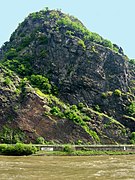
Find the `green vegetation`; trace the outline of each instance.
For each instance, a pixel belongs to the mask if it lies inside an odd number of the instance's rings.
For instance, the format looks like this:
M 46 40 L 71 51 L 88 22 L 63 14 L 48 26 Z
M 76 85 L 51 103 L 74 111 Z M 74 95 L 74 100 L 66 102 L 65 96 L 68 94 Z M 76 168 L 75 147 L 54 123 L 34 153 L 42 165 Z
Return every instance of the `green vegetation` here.
M 81 140 L 77 140 L 75 143 L 75 145 L 82 145 L 83 143 L 83 141 Z M 88 142 L 88 144 L 89 144 L 89 143 Z
M 117 89 L 114 91 L 114 95 L 118 96 L 119 98 L 122 94 L 121 90 Z
M 32 74 L 32 70 L 31 63 L 29 60 L 24 58 L 25 59 L 21 58 L 16 58 L 18 59 L 9 59 L 11 60 L 7 59 L 7 60 L 3 62 L 4 65 L 13 71 L 22 76 L 22 77 L 31 75 Z
M 34 86 L 35 84 L 35 88 L 36 87 L 43 91 L 43 93 L 48 93 L 46 94 L 51 93 L 51 84 L 49 82 L 48 78 L 45 77 L 41 75 L 31 75 L 30 80 L 30 81 Z
M 97 112 L 101 112 L 101 109 L 99 105 L 95 105 L 94 110 L 99 111 Z
M 104 128 L 110 128 L 111 125 L 115 124 L 120 126 L 121 128 L 120 134 L 121 133 L 126 133 L 126 129 L 124 129 L 124 126 L 119 122 L 113 118 L 112 117 L 108 117 L 109 121 L 105 124 L 104 123 Z
M 111 49 L 113 49 L 113 44 L 111 43 L 112 42 L 106 39 L 103 39 L 102 44 L 103 46 L 108 47 Z
M 3 126 L 3 128 L 0 132 L 0 138 L 2 143 L 13 144 L 17 143 L 22 142 L 25 140 L 25 135 L 21 130 L 17 129 L 12 129 L 7 126 Z
M 131 65 L 135 65 L 135 59 L 130 59 L 129 62 Z
M 46 151 L 42 152 L 44 151 L 39 151 L 35 154 L 40 155 L 55 156 L 70 156 L 68 155 L 73 156 L 86 156 L 101 155 L 126 155 L 135 154 L 135 152 L 125 151 L 115 151 L 107 150 L 109 151 L 95 150 L 75 150 L 71 149 L 71 151 L 67 149 L 67 151 L 48 151 L 48 152 Z
M 10 145 L 4 144 L 0 145 L 0 154 L 7 155 L 19 156 L 28 155 L 35 154 L 37 152 L 37 148 L 36 147 L 32 145 L 29 145 L 18 143 L 15 145 Z
M 9 79 L 11 78 L 7 76 L 5 79 L 4 83 L 7 85 L 9 85 L 13 83 L 11 79 Z
M 67 145 L 65 145 L 63 149 L 63 152 L 65 152 L 69 154 L 73 152 L 75 149 L 74 150 L 73 146 Z
M 5 54 L 5 59 L 12 60 L 12 59 L 17 57 L 18 53 L 17 55 L 16 49 L 12 48 Z
M 59 11 L 61 10 L 56 10 L 58 11 L 50 11 L 50 18 L 58 19 L 60 16 L 59 15 Z
M 61 10 L 49 10 L 48 8 L 44 8 L 46 9 L 39 11 L 41 12 L 35 12 L 30 14 L 29 17 L 25 19 L 25 21 L 21 23 L 19 27 L 24 26 L 28 18 L 29 18 L 35 21 L 38 19 L 43 19 L 46 21 L 54 21 L 56 24 L 58 26 L 54 28 L 58 30 L 60 26 L 65 26 L 71 28 L 71 30 L 67 30 L 67 34 L 71 36 L 72 35 L 74 35 L 74 31 L 79 32 L 83 34 L 84 38 L 83 40 L 89 40 L 95 42 L 111 49 L 118 52 L 118 47 L 117 45 L 113 45 L 110 40 L 104 39 L 99 35 L 97 33 L 91 32 L 88 30 L 87 29 L 78 19 L 74 17 L 69 15 L 65 15 L 61 13 Z M 29 43 L 33 37 L 32 35 L 30 36 L 28 36 L 28 35 L 24 37 L 22 43 L 21 43 L 23 47 L 26 47 Z M 12 40 L 14 36 L 14 32 L 11 37 L 11 41 Z M 43 42 L 44 44 L 44 39 L 46 44 L 46 42 L 47 41 L 43 38 Z
M 117 89 L 113 92 L 111 91 L 104 92 L 101 94 L 102 98 L 107 99 L 105 98 L 111 97 L 114 93 L 115 96 L 120 97 L 122 96 L 122 94 L 121 90 Z
M 97 52 L 96 48 L 94 44 L 92 47 L 91 45 L 91 52 L 98 54 L 98 50 Z
M 87 126 L 87 121 L 88 123 L 90 119 L 89 116 L 88 116 L 84 114 L 78 109 L 76 105 L 72 105 L 72 106 L 66 108 L 66 110 L 61 111 L 60 108 L 56 107 L 57 106 L 52 107 L 52 110 L 51 108 L 50 113 L 61 118 L 66 118 L 81 126 L 95 141 L 99 143 L 100 141 L 100 140 L 96 132 L 90 129 L 88 125 Z M 80 106 L 83 106 L 83 104 L 80 104 Z
M 22 49 L 28 46 L 32 40 L 34 38 L 30 35 L 27 35 L 29 36 L 24 36 L 26 37 L 22 38 L 21 47 L 20 48 Z
M 71 109 L 67 110 L 64 112 L 65 117 L 70 120 L 71 120 L 75 123 L 80 124 L 78 125 L 84 126 L 85 124 L 85 123 L 80 115 L 75 111 Z
M 36 144 L 45 144 L 45 139 L 42 137 L 38 137 L 36 140 Z
M 131 115 L 132 116 L 134 116 L 135 114 L 135 102 L 133 100 L 131 103 L 127 108 L 127 113 Z
M 74 34 L 72 31 L 68 30 L 67 30 L 66 33 L 67 36 L 68 34 L 71 38 Z
M 69 27 L 73 29 L 77 32 L 81 32 L 84 36 L 84 41 L 87 40 L 89 40 L 102 45 L 111 49 L 115 50 L 115 48 L 113 48 L 113 44 L 111 43 L 112 42 L 106 39 L 104 39 L 99 35 L 97 33 L 91 32 L 88 30 L 87 29 L 84 25 L 83 27 L 83 24 L 75 18 L 71 18 L 71 16 L 66 15 L 66 16 L 62 18 L 57 21 L 58 25 L 64 25 Z M 79 43 L 85 48 L 84 42 L 81 40 Z M 71 36 L 71 31 L 70 34 Z
M 116 125 L 119 129 L 119 135 L 124 134 L 126 134 L 126 130 L 123 124 L 122 124 L 118 121 L 116 120 L 112 117 L 108 116 L 108 115 L 94 110 L 90 108 L 84 108 L 83 110 L 86 114 L 87 115 L 93 117 L 93 116 L 98 118 L 98 120 L 99 118 L 101 122 L 103 122 L 104 129 L 105 128 L 111 128 L 112 125 L 112 127 L 115 126 L 116 128 Z M 104 121 L 105 119 L 105 123 Z
M 65 117 L 63 116 L 65 115 L 61 112 L 60 108 L 59 108 L 56 106 L 52 107 L 52 109 L 50 111 L 50 113 L 61 118 Z
M 7 58 L 7 54 L 3 62 L 3 65 L 7 67 L 18 74 L 23 78 L 27 78 L 34 87 L 38 88 L 45 93 L 50 94 L 50 93 L 54 94 L 58 94 L 58 90 L 56 86 L 55 85 L 51 85 L 49 81 L 45 76 L 37 74 L 34 74 L 33 70 L 32 69 L 32 57 L 28 55 L 25 55 L 23 58 L 19 56 L 18 58 L 17 56 L 15 60 L 14 53 L 16 57 L 17 55 L 17 51 L 14 49 L 10 49 L 8 52 L 8 58 L 10 53 L 10 59 L 6 59 Z M 8 85 L 12 83 L 12 82 L 8 76 L 5 80 L 5 84 Z M 44 52 L 42 50 L 42 56 Z
M 79 110 L 81 110 L 86 106 L 81 102 L 79 104 L 78 102 L 78 106 L 77 104 Z
M 78 42 L 78 45 L 82 47 L 84 50 L 86 47 L 84 41 L 80 39 Z
M 108 92 L 104 92 L 101 94 L 102 98 L 106 99 L 107 97 L 111 97 L 113 93 L 112 91 L 106 91 Z
M 133 144 L 135 144 L 135 132 L 132 132 L 131 135 L 130 143 Z

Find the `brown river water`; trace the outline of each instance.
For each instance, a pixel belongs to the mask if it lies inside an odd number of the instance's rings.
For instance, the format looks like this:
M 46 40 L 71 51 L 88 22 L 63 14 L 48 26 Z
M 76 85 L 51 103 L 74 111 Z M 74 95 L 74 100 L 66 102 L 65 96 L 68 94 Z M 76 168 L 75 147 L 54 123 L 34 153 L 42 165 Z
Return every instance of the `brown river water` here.
M 107 156 L 103 155 L 105 156 L 38 156 L 18 157 L 4 156 L 0 156 L 0 180 L 88 180 L 86 179 L 95 180 L 135 180 L 135 155 Z

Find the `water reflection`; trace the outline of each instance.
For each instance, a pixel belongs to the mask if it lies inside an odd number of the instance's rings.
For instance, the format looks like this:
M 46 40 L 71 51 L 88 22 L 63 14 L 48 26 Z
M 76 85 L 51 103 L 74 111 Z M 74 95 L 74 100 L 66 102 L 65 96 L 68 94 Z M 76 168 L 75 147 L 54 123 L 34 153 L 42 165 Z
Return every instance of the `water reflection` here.
M 71 156 L 67 157 L 68 156 L 63 156 L 57 157 L 59 156 L 49 157 L 45 156 L 13 157 L 0 156 L 0 179 L 3 180 L 21 180 L 19 179 L 35 180 L 84 180 L 88 179 L 93 180 L 129 180 L 134 180 L 135 174 L 135 156 L 133 155 L 129 155 L 125 156 L 87 156 L 75 157 Z

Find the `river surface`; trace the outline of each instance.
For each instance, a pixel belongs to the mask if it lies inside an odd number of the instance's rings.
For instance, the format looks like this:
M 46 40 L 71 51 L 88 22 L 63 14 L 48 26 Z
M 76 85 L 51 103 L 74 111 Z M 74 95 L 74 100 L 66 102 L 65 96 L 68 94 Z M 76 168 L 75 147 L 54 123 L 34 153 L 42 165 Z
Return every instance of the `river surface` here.
M 118 180 L 135 180 L 135 155 L 119 156 L 120 155 L 114 156 L 107 156 L 103 155 L 105 156 L 80 156 L 82 157 L 76 156 L 38 156 L 18 157 L 4 156 L 0 156 L 0 180 L 88 180 Z

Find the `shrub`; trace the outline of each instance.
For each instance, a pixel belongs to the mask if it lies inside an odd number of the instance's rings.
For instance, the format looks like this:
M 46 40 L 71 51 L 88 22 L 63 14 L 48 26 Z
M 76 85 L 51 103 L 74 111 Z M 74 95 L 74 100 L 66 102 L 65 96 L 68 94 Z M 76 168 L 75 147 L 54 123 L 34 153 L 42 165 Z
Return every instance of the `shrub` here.
M 7 145 L 7 148 L 6 146 L 2 149 L 1 153 L 7 155 L 15 155 L 20 156 L 25 155 L 29 155 L 33 154 L 37 152 L 37 148 L 36 147 L 32 145 L 29 145 L 18 143 L 15 145 Z
M 121 90 L 117 89 L 114 91 L 114 95 L 115 95 L 120 97 L 122 94 Z
M 50 18 L 53 19 L 53 18 L 58 19 L 59 17 L 59 13 L 58 12 L 59 10 L 55 11 L 51 11 L 50 14 Z
M 94 110 L 95 108 L 95 111 L 101 112 L 101 109 L 99 105 L 95 105 Z
M 107 91 L 107 96 L 112 96 L 113 92 L 111 91 Z
M 82 140 L 78 140 L 74 143 L 77 145 L 82 145 L 83 143 L 83 141 Z
M 73 147 L 69 145 L 65 145 L 63 149 L 64 152 L 71 153 L 75 150 L 74 149 Z
M 74 33 L 72 31 L 68 30 L 66 32 L 67 35 L 72 36 Z
M 72 105 L 71 108 L 71 110 L 77 111 L 78 110 L 76 105 Z
M 71 110 L 66 110 L 64 113 L 65 117 L 73 121 L 73 122 L 78 124 L 82 126 L 86 124 L 85 123 L 82 119 L 81 116 L 78 115 L 75 111 Z
M 88 116 L 83 116 L 82 119 L 83 117 L 83 121 L 89 121 L 90 119 L 90 117 Z
M 56 106 L 52 107 L 52 109 L 50 111 L 50 113 L 61 118 L 65 116 L 64 115 L 61 111 L 57 106 Z
M 133 144 L 135 144 L 135 132 L 132 132 L 131 134 L 131 138 L 130 142 Z
M 108 97 L 112 96 L 113 92 L 111 91 L 106 91 L 108 92 L 104 92 L 101 94 L 102 98 L 106 99 Z
M 0 138 L 2 143 L 12 144 L 10 143 L 14 144 L 13 143 L 23 142 L 25 138 L 25 135 L 21 130 L 17 129 L 11 129 L 11 128 L 7 126 L 3 126 L 3 128 L 0 133 Z
M 113 44 L 111 43 L 112 42 L 106 39 L 103 39 L 102 44 L 103 46 L 108 47 L 111 49 L 113 49 Z
M 22 38 L 22 40 L 21 44 L 22 48 L 23 48 L 29 45 L 32 40 L 32 36 L 24 36 L 26 37 Z
M 12 82 L 10 78 L 8 77 L 6 77 L 4 82 L 7 86 L 8 85 L 12 84 Z
M 39 144 L 45 144 L 45 139 L 43 137 L 39 137 L 36 139 L 36 143 Z
M 127 107 L 127 111 L 130 115 L 134 115 L 135 113 L 135 102 L 131 102 L 131 104 Z
M 130 64 L 135 65 L 135 59 L 130 59 L 129 62 Z
M 118 53 L 119 51 L 119 46 L 115 44 L 113 44 L 113 50 Z
M 16 49 L 11 48 L 6 54 L 5 57 L 6 58 L 9 60 L 13 59 L 13 58 L 17 57 L 17 54 Z
M 85 105 L 81 102 L 79 103 L 78 104 L 78 109 L 80 109 L 81 110 Z
M 78 45 L 82 46 L 83 49 L 87 48 L 86 47 L 83 40 L 80 39 L 78 42 Z
M 31 80 L 31 83 L 40 89 L 45 93 L 50 93 L 51 91 L 51 84 L 49 84 L 49 82 L 48 78 L 45 77 L 41 75 L 31 75 L 30 82 Z
M 54 95 L 58 95 L 58 87 L 56 85 L 52 84 L 51 94 L 52 93 Z
M 7 144 L 1 144 L 0 147 L 0 152 L 1 154 L 4 150 L 5 152 L 6 147 L 7 149 Z
M 91 51 L 95 53 L 98 53 L 97 49 L 96 51 L 94 44 L 92 47 L 91 45 Z
M 32 70 L 30 62 L 29 63 L 28 59 L 23 59 L 19 58 L 21 59 L 14 59 L 5 61 L 3 64 L 13 71 L 14 71 L 20 75 L 23 76 L 28 75 L 32 73 Z
M 107 98 L 107 94 L 103 92 L 102 95 L 101 93 L 102 98 L 106 99 Z

